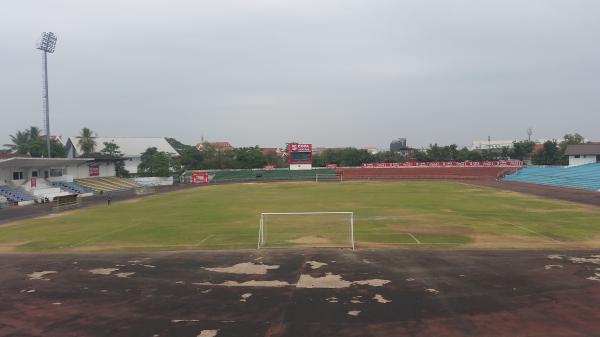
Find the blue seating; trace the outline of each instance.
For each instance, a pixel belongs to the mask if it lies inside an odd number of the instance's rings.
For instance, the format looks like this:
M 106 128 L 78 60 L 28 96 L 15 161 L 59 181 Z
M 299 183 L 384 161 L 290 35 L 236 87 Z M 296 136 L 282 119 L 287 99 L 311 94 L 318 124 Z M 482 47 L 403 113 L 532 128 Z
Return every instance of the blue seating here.
M 53 182 L 52 185 L 56 187 L 58 187 L 69 192 L 79 194 L 92 192 L 92 190 L 80 185 L 75 182 Z
M 570 167 L 539 167 L 533 166 L 524 168 L 513 174 L 506 176 L 503 180 L 510 181 L 525 182 L 530 183 L 553 186 L 584 189 L 598 191 L 600 190 L 600 163 L 588 164 Z
M 34 199 L 32 195 L 29 193 L 25 191 L 18 188 L 9 186 L 7 185 L 2 185 L 4 186 L 0 186 L 0 195 L 4 196 L 5 197 L 9 200 L 13 202 L 30 201 Z

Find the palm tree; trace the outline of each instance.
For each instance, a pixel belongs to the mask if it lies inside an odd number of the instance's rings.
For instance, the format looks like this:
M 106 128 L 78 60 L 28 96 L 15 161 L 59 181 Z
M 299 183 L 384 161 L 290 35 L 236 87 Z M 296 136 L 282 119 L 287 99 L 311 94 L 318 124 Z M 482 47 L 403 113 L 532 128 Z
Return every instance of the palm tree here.
M 28 131 L 30 140 L 34 141 L 39 139 L 41 135 L 41 130 L 37 127 L 33 126 L 32 125 Z
M 18 131 L 13 135 L 9 136 L 11 140 L 12 144 L 5 144 L 3 145 L 11 150 L 11 151 L 16 152 L 20 152 L 19 150 L 24 148 L 29 142 L 29 130 L 26 130 L 22 131 Z
M 21 131 L 17 131 L 14 135 L 10 135 L 10 137 L 12 144 L 5 144 L 3 145 L 11 150 L 11 151 L 24 154 L 30 152 L 36 152 L 37 146 L 41 141 L 41 137 L 40 136 L 41 132 L 39 128 L 34 126 L 29 127 L 31 128 Z M 32 153 L 33 156 L 37 154 Z
M 95 137 L 93 134 L 92 130 L 86 127 L 84 127 L 81 132 L 79 137 L 78 144 L 82 152 L 82 155 L 88 155 L 95 152 L 96 144 Z

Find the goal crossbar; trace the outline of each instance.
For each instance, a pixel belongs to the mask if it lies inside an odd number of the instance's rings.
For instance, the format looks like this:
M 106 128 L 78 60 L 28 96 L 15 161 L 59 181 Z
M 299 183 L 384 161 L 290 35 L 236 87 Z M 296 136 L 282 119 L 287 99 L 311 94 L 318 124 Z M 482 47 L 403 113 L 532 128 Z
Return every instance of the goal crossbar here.
M 316 174 L 315 176 L 315 180 L 316 182 L 323 181 L 332 181 L 331 178 L 334 178 L 332 179 L 339 182 L 343 182 L 343 177 L 342 175 L 334 174 Z
M 340 214 L 345 214 L 350 216 L 350 240 L 351 246 L 353 250 L 355 249 L 354 234 L 354 213 L 350 211 L 334 211 L 332 212 L 264 212 L 260 214 L 259 232 L 258 239 L 258 243 L 257 248 L 260 249 L 265 242 L 264 227 L 264 217 L 270 215 L 317 215 Z

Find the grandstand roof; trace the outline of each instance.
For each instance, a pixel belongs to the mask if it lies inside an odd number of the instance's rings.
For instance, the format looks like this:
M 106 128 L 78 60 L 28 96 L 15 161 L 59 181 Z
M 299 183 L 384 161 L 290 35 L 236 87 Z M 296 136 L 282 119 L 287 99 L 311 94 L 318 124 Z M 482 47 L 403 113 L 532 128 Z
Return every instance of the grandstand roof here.
M 92 158 L 78 158 L 74 159 L 62 158 L 41 158 L 19 157 L 14 157 L 12 158 L 0 160 L 0 168 L 5 167 L 40 167 L 61 166 L 73 164 L 82 163 L 93 160 Z
M 568 145 L 566 150 L 565 153 L 567 155 L 600 155 L 600 144 L 596 143 L 591 143 L 593 144 L 582 144 Z
M 178 155 L 178 152 L 168 143 L 164 137 L 95 137 L 96 145 L 96 150 L 99 151 L 104 147 L 103 142 L 112 142 L 119 146 L 119 151 L 126 157 L 138 157 L 149 148 L 154 147 L 160 152 L 165 152 L 174 155 Z M 67 147 L 70 143 L 74 147 L 78 155 L 82 153 L 78 143 L 79 137 L 69 137 L 67 141 Z

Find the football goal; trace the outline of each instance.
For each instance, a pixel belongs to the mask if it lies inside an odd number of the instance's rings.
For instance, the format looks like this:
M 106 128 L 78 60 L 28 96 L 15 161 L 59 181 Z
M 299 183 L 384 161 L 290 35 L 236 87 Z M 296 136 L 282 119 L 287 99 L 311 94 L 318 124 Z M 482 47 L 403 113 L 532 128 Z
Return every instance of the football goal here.
M 318 247 L 346 247 L 355 248 L 354 237 L 354 219 L 353 212 L 289 212 L 287 213 L 261 213 L 260 217 L 258 243 L 258 248 Z
M 343 181 L 343 177 L 340 173 L 340 175 L 336 174 L 316 174 L 315 177 L 315 181 L 318 182 L 341 182 Z

